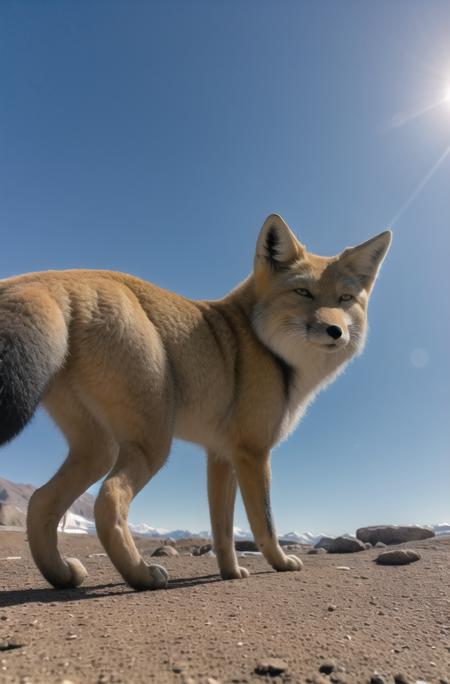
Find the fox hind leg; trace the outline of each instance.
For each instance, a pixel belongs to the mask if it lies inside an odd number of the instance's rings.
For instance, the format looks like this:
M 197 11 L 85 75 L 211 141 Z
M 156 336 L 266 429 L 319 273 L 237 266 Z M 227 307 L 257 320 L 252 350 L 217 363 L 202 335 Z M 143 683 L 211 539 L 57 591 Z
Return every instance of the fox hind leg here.
M 217 458 L 215 454 L 208 453 L 207 467 L 208 475 L 208 494 L 211 522 L 215 551 L 222 579 L 238 579 L 248 577 L 249 573 L 247 569 L 239 566 L 234 546 L 233 529 L 233 520 L 236 491 L 236 480 L 232 465 L 228 462 Z
M 175 384 L 166 351 L 157 331 L 139 305 L 120 318 L 120 335 L 115 335 L 109 354 L 105 354 L 105 344 L 100 348 L 90 344 L 86 351 L 90 372 L 83 371 L 81 380 L 86 392 L 101 410 L 119 445 L 119 453 L 116 463 L 100 489 L 94 508 L 97 533 L 113 564 L 128 584 L 137 589 L 153 589 L 167 586 L 167 572 L 159 566 L 147 565 L 139 554 L 128 526 L 128 511 L 132 500 L 162 466 L 168 457 L 174 430 Z
M 40 571 L 50 584 L 58 588 L 67 588 L 81 585 L 87 574 L 85 568 L 77 559 L 63 558 L 58 550 L 57 529 L 59 522 L 66 511 L 80 495 L 110 470 L 117 456 L 118 448 L 112 437 L 86 409 L 74 393 L 68 387 L 54 386 L 45 401 L 45 406 L 64 433 L 69 443 L 69 453 L 64 463 L 48 483 L 36 490 L 29 501 L 27 516 L 27 528 L 29 544 L 33 558 Z
M 121 444 L 119 456 L 113 469 L 103 484 L 95 504 L 95 518 L 98 535 L 113 564 L 130 586 L 138 590 L 163 588 L 167 586 L 168 574 L 161 565 L 147 565 L 137 549 L 127 524 L 128 512 L 131 501 L 163 464 L 167 457 L 170 445 L 170 441 L 158 450 L 144 443 L 129 441 Z

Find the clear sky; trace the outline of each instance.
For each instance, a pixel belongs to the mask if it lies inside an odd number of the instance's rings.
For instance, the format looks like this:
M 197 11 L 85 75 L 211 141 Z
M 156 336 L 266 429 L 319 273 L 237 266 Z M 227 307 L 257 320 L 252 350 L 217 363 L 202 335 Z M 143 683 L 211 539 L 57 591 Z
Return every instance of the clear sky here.
M 442 102 L 450 87 L 450 4 L 446 1 L 317 2 L 252 0 L 221 1 L 3 0 L 0 5 L 0 277 L 28 271 L 71 267 L 108 268 L 130 272 L 192 298 L 220 298 L 250 272 L 257 233 L 268 212 L 280 212 L 312 252 L 330 255 L 379 233 L 394 221 L 394 239 L 370 305 L 370 333 L 366 350 L 331 387 L 317 398 L 293 436 L 275 451 L 273 459 L 273 504 L 278 530 L 341 532 L 372 523 L 442 522 L 450 518 L 449 322 L 450 190 L 450 102 Z M 204 459 L 199 447 L 176 443 L 169 463 L 133 503 L 131 520 L 166 527 L 208 528 Z M 39 485 L 48 479 L 64 458 L 65 442 L 43 413 L 18 438 L 0 452 L 0 476 Z M 237 525 L 248 527 L 241 505 L 236 516 Z

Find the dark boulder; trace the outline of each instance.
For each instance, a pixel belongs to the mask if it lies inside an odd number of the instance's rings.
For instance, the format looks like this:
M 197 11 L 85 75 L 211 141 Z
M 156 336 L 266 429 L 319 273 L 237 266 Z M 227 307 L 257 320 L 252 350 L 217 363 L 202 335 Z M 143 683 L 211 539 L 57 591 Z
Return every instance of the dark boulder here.
M 386 525 L 382 526 L 374 526 L 359 528 L 356 532 L 356 537 L 363 542 L 368 542 L 375 546 L 380 541 L 386 545 L 397 544 L 412 541 L 416 541 L 434 537 L 435 533 L 432 529 L 418 526 L 407 526 Z

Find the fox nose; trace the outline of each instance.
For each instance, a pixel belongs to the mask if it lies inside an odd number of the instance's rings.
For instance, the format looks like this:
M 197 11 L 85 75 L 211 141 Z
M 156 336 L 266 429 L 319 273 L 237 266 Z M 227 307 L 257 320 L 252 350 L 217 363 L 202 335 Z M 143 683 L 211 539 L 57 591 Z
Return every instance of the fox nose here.
M 339 327 L 335 325 L 330 325 L 332 326 L 328 326 L 326 330 L 329 336 L 330 335 L 335 340 L 339 339 L 342 335 L 342 329 Z

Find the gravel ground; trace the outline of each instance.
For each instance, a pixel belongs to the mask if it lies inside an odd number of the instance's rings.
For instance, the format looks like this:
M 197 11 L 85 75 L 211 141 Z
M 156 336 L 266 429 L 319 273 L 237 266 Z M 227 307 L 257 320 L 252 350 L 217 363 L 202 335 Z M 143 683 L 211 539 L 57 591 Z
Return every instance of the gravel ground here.
M 259 556 L 240 559 L 252 574 L 248 580 L 220 581 L 214 557 L 183 555 L 193 542 L 178 543 L 181 556 L 158 559 L 170 572 L 169 590 L 136 593 L 126 586 L 103 554 L 97 538 L 89 536 L 61 535 L 60 543 L 65 554 L 79 557 L 90 572 L 85 585 L 77 590 L 51 590 L 32 564 L 24 533 L 0 531 L 0 683 L 61 683 L 86 684 L 102 682 L 202 684 L 260 682 L 368 684 L 377 672 L 379 684 L 425 681 L 434 684 L 450 681 L 450 539 L 433 539 L 401 546 L 417 549 L 423 558 L 411 565 L 398 567 L 380 566 L 372 562 L 379 552 L 378 548 L 355 554 L 311 555 L 301 552 L 305 570 L 298 573 L 274 573 Z M 142 539 L 137 543 L 147 559 L 156 542 Z M 281 659 L 281 672 L 271 674 L 267 659 Z

